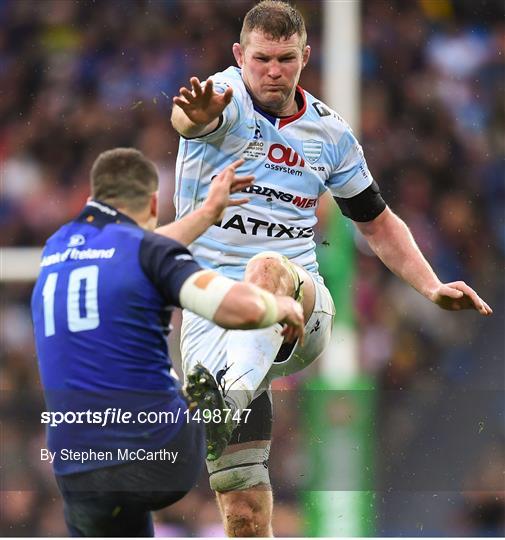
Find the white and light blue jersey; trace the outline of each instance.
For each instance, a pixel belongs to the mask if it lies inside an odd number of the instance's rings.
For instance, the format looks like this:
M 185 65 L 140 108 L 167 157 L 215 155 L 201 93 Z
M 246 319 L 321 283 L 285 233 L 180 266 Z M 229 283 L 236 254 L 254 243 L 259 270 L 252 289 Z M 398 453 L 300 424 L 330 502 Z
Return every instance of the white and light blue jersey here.
M 202 266 L 215 269 L 234 279 L 242 279 L 247 261 L 261 251 L 272 250 L 284 255 L 316 275 L 318 269 L 315 252 L 314 230 L 317 220 L 315 212 L 321 195 L 328 189 L 334 197 L 350 198 L 364 191 L 373 181 L 359 144 L 346 123 L 338 114 L 298 86 L 298 97 L 303 104 L 295 115 L 282 118 L 272 117 L 255 106 L 243 82 L 240 69 L 232 67 L 211 77 L 218 92 L 230 85 L 233 89 L 233 98 L 223 113 L 222 122 L 215 131 L 201 138 L 189 139 L 181 138 L 177 162 L 175 202 L 177 218 L 181 218 L 201 205 L 207 196 L 212 178 L 235 160 L 243 157 L 246 161 L 237 173 L 241 175 L 253 174 L 256 179 L 254 185 L 246 189 L 250 197 L 250 202 L 239 207 L 229 207 L 220 222 L 212 227 L 192 244 L 191 249 L 195 258 Z

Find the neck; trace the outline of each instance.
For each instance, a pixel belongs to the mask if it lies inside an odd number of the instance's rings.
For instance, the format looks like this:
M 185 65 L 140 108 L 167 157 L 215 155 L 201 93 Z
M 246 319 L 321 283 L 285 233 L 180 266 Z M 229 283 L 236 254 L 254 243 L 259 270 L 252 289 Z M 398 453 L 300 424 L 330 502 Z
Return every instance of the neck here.
M 296 98 L 296 86 L 293 90 L 289 98 L 285 104 L 278 108 L 274 109 L 271 108 L 267 105 L 265 105 L 256 100 L 253 93 L 250 88 L 246 80 L 244 78 L 244 83 L 249 94 L 253 100 L 262 110 L 271 115 L 279 117 L 286 116 L 290 116 L 295 114 L 299 111 L 299 107 Z
M 290 99 L 288 103 L 284 106 L 276 110 L 271 109 L 260 104 L 259 105 L 264 111 L 274 116 L 280 117 L 285 116 L 291 116 L 295 114 L 300 110 L 294 96 L 294 94 Z
M 151 230 L 153 229 L 151 222 L 152 221 L 151 216 L 148 212 L 144 211 L 140 212 L 133 212 L 127 208 L 123 207 L 117 207 L 116 210 L 125 215 L 134 221 L 135 221 L 138 226 L 144 229 Z

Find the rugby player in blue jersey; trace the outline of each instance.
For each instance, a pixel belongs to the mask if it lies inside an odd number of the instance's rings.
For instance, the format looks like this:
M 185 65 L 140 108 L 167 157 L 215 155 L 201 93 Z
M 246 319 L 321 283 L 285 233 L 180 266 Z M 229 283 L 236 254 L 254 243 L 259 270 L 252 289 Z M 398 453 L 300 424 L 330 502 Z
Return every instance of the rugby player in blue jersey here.
M 66 523 L 72 536 L 153 536 L 150 512 L 175 502 L 187 493 L 197 479 L 206 452 L 203 422 L 194 421 L 171 365 L 167 342 L 172 307 L 185 307 L 227 329 L 264 328 L 278 322 L 285 323 L 285 334 L 290 341 L 303 335 L 303 314 L 300 305 L 289 297 L 276 296 L 251 284 L 239 283 L 208 270 L 202 270 L 185 246 L 217 220 L 228 205 L 241 205 L 246 199 L 231 200 L 229 194 L 252 184 L 252 176 L 236 177 L 235 170 L 242 162 L 238 161 L 217 175 L 205 204 L 180 221 L 158 229 L 169 238 L 150 232 L 156 227 L 158 211 L 158 176 L 154 165 L 135 149 L 116 149 L 100 154 L 91 171 L 91 198 L 77 218 L 61 228 L 48 240 L 42 254 L 41 271 L 32 293 L 32 310 L 38 360 L 48 411 L 48 450 L 64 501 Z M 213 379 L 202 366 L 193 373 L 203 394 L 191 393 L 191 398 L 199 407 L 213 410 L 223 402 Z M 209 432 L 220 427 L 218 419 L 207 424 Z
M 215 172 L 240 156 L 246 160 L 240 171 L 256 175 L 255 185 L 245 189 L 252 199 L 238 209 L 230 209 L 192 245 L 192 253 L 202 265 L 258 285 L 275 294 L 290 295 L 302 302 L 305 316 L 305 340 L 287 351 L 277 327 L 251 332 L 225 331 L 195 314 L 184 313 L 181 346 L 186 373 L 198 362 L 204 363 L 225 388 L 227 401 L 239 410 L 252 402 L 250 421 L 234 430 L 228 447 L 222 456 L 208 455 L 211 487 L 216 491 L 227 534 L 239 536 L 271 536 L 272 499 L 267 464 L 270 442 L 272 415 L 268 389 L 273 377 L 300 370 L 319 356 L 329 342 L 334 304 L 318 272 L 313 236 L 318 198 L 329 189 L 343 214 L 352 220 L 387 267 L 439 307 L 450 310 L 473 309 L 486 316 L 492 310 L 465 282 L 441 283 L 422 254 L 405 223 L 388 208 L 367 166 L 360 146 L 346 123 L 335 111 L 297 85 L 310 54 L 303 17 L 296 9 L 284 2 L 269 0 L 256 4 L 245 16 L 239 42 L 232 46 L 237 65 L 211 76 L 203 85 L 193 76 L 190 89 L 183 87 L 173 101 L 172 124 L 181 136 L 177 167 L 176 207 L 179 218 L 185 216 L 205 198 Z

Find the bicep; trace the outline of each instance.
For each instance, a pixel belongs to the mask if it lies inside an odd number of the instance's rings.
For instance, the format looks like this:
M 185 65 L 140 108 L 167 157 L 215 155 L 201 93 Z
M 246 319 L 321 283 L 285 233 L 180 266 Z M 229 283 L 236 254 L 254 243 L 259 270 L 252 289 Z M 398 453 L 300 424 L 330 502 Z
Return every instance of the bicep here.
M 388 206 L 385 206 L 384 210 L 372 220 L 360 222 L 355 221 L 355 224 L 359 231 L 369 240 L 374 236 L 378 237 L 382 236 L 387 237 L 393 233 L 398 223 L 403 223 L 393 212 Z
M 334 197 L 343 215 L 356 222 L 357 224 L 370 222 L 374 220 L 383 213 L 387 206 L 381 194 L 378 184 L 374 180 L 368 187 L 356 195 L 348 198 L 342 197 Z
M 140 248 L 140 261 L 143 271 L 160 293 L 168 304 L 180 307 L 180 290 L 187 279 L 192 275 L 201 270 L 200 266 L 193 258 L 189 251 L 182 245 L 175 241 L 153 233 L 146 233 Z

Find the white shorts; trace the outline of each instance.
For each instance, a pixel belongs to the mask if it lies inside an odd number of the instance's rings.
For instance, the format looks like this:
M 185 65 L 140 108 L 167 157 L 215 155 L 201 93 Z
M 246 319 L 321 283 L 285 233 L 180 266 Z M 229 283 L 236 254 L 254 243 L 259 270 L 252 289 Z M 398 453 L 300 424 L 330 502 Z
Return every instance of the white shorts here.
M 304 346 L 296 344 L 286 359 L 274 362 L 257 394 L 268 388 L 270 381 L 275 378 L 285 376 L 300 371 L 319 357 L 329 343 L 335 310 L 333 301 L 329 292 L 319 276 L 315 276 L 309 273 L 314 284 L 315 290 L 315 302 L 313 312 L 305 326 Z M 228 331 L 205 319 L 187 310 L 184 310 L 181 332 L 181 344 L 182 366 L 185 373 L 197 363 L 201 363 L 214 375 L 228 364 L 226 356 Z

